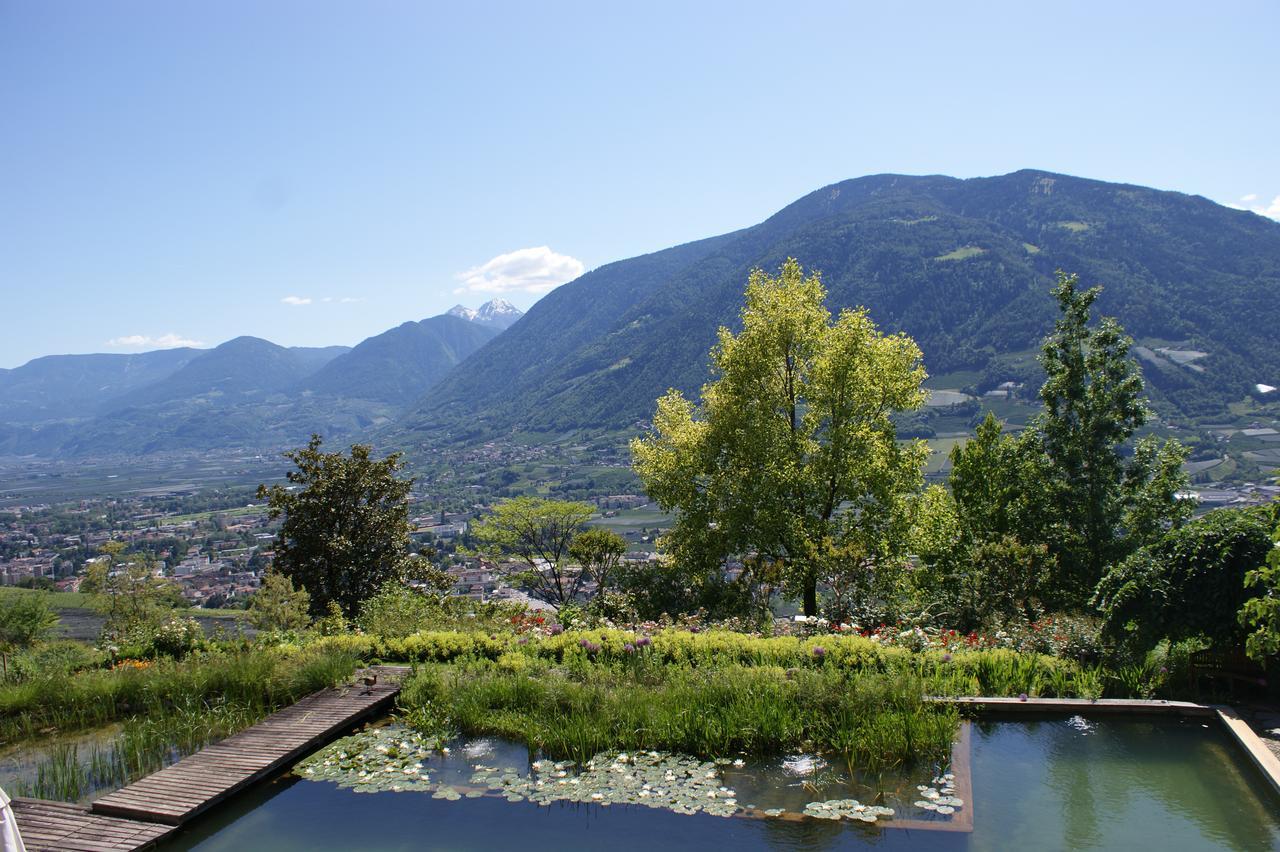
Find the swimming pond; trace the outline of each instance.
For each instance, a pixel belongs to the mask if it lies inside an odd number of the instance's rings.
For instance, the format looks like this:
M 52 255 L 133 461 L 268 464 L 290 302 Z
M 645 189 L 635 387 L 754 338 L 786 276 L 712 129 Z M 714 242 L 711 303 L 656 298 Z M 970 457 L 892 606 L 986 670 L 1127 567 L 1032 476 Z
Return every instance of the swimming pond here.
M 519 745 L 490 738 L 454 743 L 448 754 L 422 752 L 408 731 L 384 726 L 336 744 L 284 776 L 235 798 L 178 834 L 165 849 L 231 850 L 574 849 L 895 849 L 982 850 L 1039 849 L 1280 850 L 1280 807 L 1263 778 L 1219 727 L 1202 719 L 1060 716 L 974 722 L 961 738 L 954 764 L 863 778 L 814 755 L 781 755 L 764 760 L 727 757 L 718 762 L 647 753 L 603 756 L 594 767 L 575 767 L 531 756 Z

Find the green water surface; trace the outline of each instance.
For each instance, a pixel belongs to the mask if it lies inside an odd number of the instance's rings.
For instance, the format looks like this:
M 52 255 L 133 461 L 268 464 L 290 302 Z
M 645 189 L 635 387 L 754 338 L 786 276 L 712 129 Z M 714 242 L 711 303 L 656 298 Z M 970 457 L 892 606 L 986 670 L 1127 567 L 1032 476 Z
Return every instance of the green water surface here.
M 488 796 L 445 801 L 423 792 L 356 793 L 333 784 L 286 776 L 244 794 L 180 832 L 166 849 L 225 850 L 647 850 L 834 850 L 838 849 L 1023 850 L 1280 850 L 1280 805 L 1263 778 L 1222 730 L 1199 719 L 1056 717 L 978 722 L 971 727 L 971 794 L 967 803 L 973 832 L 944 831 L 808 819 L 795 821 L 679 814 L 631 805 L 535 804 Z M 831 797 L 830 789 L 814 795 L 812 781 L 784 770 L 781 756 L 750 763 L 727 783 L 751 788 L 750 797 L 802 805 L 807 798 Z M 878 785 L 898 809 L 897 820 L 941 818 L 911 811 L 912 782 L 933 775 L 932 766 L 878 779 L 846 778 L 836 783 L 856 792 L 861 801 L 873 801 Z M 469 761 L 510 765 L 527 772 L 528 758 L 522 747 L 496 742 L 482 758 L 458 748 L 448 760 L 456 774 Z

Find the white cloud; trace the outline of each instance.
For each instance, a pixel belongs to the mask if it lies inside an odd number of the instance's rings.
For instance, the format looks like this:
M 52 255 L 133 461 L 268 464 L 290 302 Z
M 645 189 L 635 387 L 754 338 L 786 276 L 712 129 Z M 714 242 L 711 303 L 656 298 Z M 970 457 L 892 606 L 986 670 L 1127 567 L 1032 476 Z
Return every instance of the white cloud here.
M 1259 196 L 1254 192 L 1241 197 L 1237 203 L 1228 203 L 1226 206 L 1236 209 L 1245 210 L 1280 221 L 1280 195 L 1276 196 L 1269 204 L 1259 203 Z
M 499 255 L 480 265 L 459 273 L 455 277 L 464 285 L 454 290 L 455 294 L 472 292 L 489 293 L 519 293 L 542 294 L 580 276 L 585 270 L 584 264 L 576 258 L 556 253 L 546 246 L 520 249 Z
M 280 301 L 285 304 L 293 306 L 302 306 L 312 304 L 312 299 L 308 297 L 302 297 L 291 295 L 283 298 Z
M 205 344 L 201 341 L 185 338 L 173 333 L 169 333 L 154 337 L 143 335 L 128 335 L 111 339 L 105 345 L 115 348 L 148 349 L 162 349 L 184 347 L 200 347 Z

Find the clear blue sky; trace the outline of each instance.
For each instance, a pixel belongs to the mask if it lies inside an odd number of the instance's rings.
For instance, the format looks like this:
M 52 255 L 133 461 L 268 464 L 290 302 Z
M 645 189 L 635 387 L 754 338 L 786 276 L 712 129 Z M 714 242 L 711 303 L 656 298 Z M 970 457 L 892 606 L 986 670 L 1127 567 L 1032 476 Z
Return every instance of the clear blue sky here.
M 1280 193 L 1280 3 L 1270 2 L 692 3 L 551 3 L 124 2 L 0 1 L 0 368 L 50 353 L 139 350 L 160 341 L 193 340 L 209 345 L 246 333 L 289 345 L 351 344 L 398 323 L 499 294 L 527 308 L 546 288 L 584 268 L 755 223 L 812 189 L 842 179 L 881 172 L 991 175 L 1031 167 L 1197 193 L 1220 202 L 1267 208 Z

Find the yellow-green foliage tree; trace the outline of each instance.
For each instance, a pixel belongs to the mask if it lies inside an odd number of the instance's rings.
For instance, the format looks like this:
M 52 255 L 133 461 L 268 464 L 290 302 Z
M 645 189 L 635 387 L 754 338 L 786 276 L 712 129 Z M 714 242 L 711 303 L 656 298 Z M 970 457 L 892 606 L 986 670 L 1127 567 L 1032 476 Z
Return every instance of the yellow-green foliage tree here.
M 505 560 L 514 560 L 516 568 L 508 573 L 510 579 L 526 588 L 537 598 L 558 605 L 573 601 L 582 595 L 593 579 L 598 591 L 607 581 L 607 570 L 617 564 L 607 551 L 602 553 L 600 540 L 586 531 L 585 526 L 595 510 L 589 504 L 525 496 L 499 502 L 491 514 L 471 526 L 470 533 L 479 552 L 501 563 Z M 590 560 L 606 559 L 603 565 L 583 563 L 582 558 Z
M 295 588 L 290 578 L 276 571 L 267 571 L 263 577 L 261 586 L 249 601 L 249 618 L 254 627 L 263 630 L 294 630 L 306 628 L 312 622 L 309 615 L 310 597 L 306 590 Z
M 710 573 L 721 569 L 727 558 L 752 554 L 782 573 L 785 592 L 802 599 L 805 614 L 815 615 L 820 581 L 860 595 L 876 595 L 901 559 L 909 527 L 908 500 L 920 488 L 927 447 L 922 441 L 898 443 L 891 414 L 918 408 L 925 399 L 920 350 L 908 336 L 881 334 L 864 309 L 842 311 L 834 320 L 824 305 L 826 292 L 817 273 L 806 276 L 798 261 L 788 258 L 777 277 L 756 269 L 749 277 L 739 334 L 722 327 L 711 355 L 714 379 L 702 388 L 700 405 L 673 389 L 658 401 L 653 434 L 632 442 L 633 464 L 651 497 L 677 517 L 664 542 L 674 559 Z

